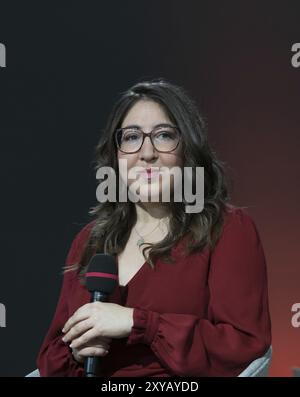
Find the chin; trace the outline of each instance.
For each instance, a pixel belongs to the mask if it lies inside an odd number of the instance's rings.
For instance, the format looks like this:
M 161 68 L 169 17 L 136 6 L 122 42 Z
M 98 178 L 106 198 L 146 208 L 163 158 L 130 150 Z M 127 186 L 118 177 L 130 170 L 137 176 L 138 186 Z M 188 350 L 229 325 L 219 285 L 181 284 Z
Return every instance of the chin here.
M 144 184 L 140 184 L 138 192 L 138 198 L 139 196 L 141 202 L 160 202 L 161 188 L 159 183 L 152 183 L 150 184 L 146 183 Z

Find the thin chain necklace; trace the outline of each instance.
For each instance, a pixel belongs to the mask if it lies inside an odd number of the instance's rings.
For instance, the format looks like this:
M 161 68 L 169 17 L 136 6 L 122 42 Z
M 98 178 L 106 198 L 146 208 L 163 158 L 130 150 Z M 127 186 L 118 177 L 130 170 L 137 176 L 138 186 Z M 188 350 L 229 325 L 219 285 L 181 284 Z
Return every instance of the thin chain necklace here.
M 136 243 L 139 248 L 142 244 L 146 243 L 145 242 L 145 239 L 143 239 L 152 233 L 157 229 L 161 222 L 161 221 L 160 219 L 158 223 L 152 231 L 143 236 L 139 233 L 135 227 L 134 228 L 134 229 L 136 233 L 139 237 L 139 238 Z

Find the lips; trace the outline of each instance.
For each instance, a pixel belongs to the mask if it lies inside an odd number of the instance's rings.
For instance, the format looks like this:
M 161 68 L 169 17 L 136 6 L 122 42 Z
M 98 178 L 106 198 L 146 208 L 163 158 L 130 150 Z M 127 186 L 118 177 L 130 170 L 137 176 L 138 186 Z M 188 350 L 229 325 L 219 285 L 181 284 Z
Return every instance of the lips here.
M 140 172 L 140 176 L 145 179 L 152 179 L 158 177 L 160 173 L 159 170 L 155 169 L 151 169 L 152 168 L 148 169 L 143 170 L 145 171 Z

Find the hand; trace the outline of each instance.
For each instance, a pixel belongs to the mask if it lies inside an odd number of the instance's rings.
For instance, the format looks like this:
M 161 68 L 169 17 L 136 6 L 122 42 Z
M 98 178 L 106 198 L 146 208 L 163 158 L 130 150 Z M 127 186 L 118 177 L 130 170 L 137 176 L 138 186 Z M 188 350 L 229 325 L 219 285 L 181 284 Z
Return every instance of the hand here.
M 93 356 L 102 357 L 106 356 L 109 352 L 109 350 L 111 339 L 107 338 L 98 338 L 96 339 L 94 344 L 91 344 L 80 349 L 72 348 L 72 352 L 74 359 L 78 362 L 82 364 L 84 363 L 86 357 L 91 357 Z
M 121 306 L 113 303 L 101 302 L 95 302 L 93 303 L 89 303 L 79 308 L 66 323 L 62 331 L 65 335 L 62 340 L 67 343 L 71 341 L 70 348 L 82 349 L 86 346 L 90 345 L 91 341 L 95 341 L 98 337 L 111 338 L 121 338 L 126 337 L 130 334 L 133 323 L 133 309 Z

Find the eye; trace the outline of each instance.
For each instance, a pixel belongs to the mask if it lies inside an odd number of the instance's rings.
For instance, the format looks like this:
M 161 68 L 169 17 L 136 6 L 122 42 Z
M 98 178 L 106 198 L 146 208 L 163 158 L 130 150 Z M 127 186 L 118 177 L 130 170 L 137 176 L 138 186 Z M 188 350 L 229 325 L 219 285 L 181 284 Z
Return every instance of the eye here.
M 166 141 L 167 140 L 175 140 L 177 139 L 177 135 L 175 131 L 174 130 L 170 130 L 164 129 L 166 130 L 162 130 L 155 133 L 155 139 L 160 140 Z
M 140 134 L 139 131 L 129 130 L 131 131 L 125 131 L 122 137 L 122 141 L 124 142 L 128 142 L 138 140 L 140 138 Z

